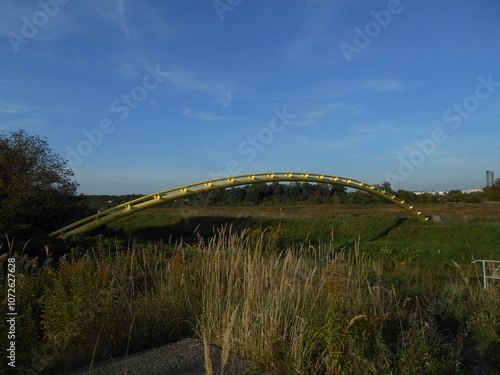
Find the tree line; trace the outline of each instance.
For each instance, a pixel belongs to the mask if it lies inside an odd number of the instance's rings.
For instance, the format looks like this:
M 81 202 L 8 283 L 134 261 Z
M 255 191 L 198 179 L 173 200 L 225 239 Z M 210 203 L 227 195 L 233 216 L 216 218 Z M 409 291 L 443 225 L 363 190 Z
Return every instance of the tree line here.
M 44 137 L 28 135 L 23 129 L 10 134 L 0 133 L 0 248 L 8 249 L 7 237 L 28 241 L 36 247 L 42 247 L 49 242 L 48 234 L 59 228 L 96 212 L 136 198 L 141 195 L 112 196 L 108 195 L 77 195 L 78 184 L 72 179 L 73 171 L 67 167 L 68 161 L 54 152 Z M 223 205 L 227 206 L 248 205 L 327 204 L 356 204 L 389 203 L 380 197 L 359 190 L 348 191 L 345 187 L 322 183 L 294 182 L 292 183 L 262 183 L 204 193 L 179 202 L 169 202 L 170 206 L 189 205 L 196 206 Z M 428 194 L 417 195 L 413 192 L 403 190 L 393 191 L 387 181 L 378 187 L 395 194 L 409 203 L 431 203 L 454 202 L 475 203 L 500 200 L 500 178 L 494 185 L 484 188 L 482 192 L 467 194 L 454 190 L 443 196 Z
M 362 204 L 391 203 L 388 201 L 375 195 L 360 190 L 348 191 L 345 187 L 323 183 L 296 182 L 288 183 L 280 183 L 274 182 L 249 185 L 214 191 L 197 195 L 184 202 L 172 202 L 172 205 L 218 205 L 223 206 L 246 205 L 276 205 L 299 204 Z M 444 203 L 448 202 L 459 203 L 479 203 L 487 201 L 500 201 L 500 178 L 494 186 L 484 188 L 482 192 L 464 193 L 459 190 L 453 190 L 444 195 L 439 195 L 431 193 L 416 194 L 415 192 L 400 189 L 395 192 L 388 181 L 376 186 L 381 189 L 393 194 L 409 203 Z
M 260 205 L 328 204 L 354 204 L 358 205 L 382 203 L 391 203 L 386 200 L 375 195 L 358 190 L 348 191 L 345 187 L 323 183 L 295 182 L 289 183 L 262 183 L 217 190 L 200 194 L 184 200 L 169 202 L 162 206 L 167 207 L 190 206 L 196 207 L 203 206 L 237 206 Z M 500 201 L 500 178 L 494 185 L 484 188 L 482 192 L 465 193 L 459 190 L 452 190 L 443 195 L 428 193 L 417 194 L 411 191 L 401 189 L 394 191 L 388 182 L 375 186 L 391 193 L 411 204 L 467 203 L 478 203 L 490 201 Z M 81 195 L 80 199 L 93 214 L 140 197 L 140 194 L 130 194 L 128 195 Z

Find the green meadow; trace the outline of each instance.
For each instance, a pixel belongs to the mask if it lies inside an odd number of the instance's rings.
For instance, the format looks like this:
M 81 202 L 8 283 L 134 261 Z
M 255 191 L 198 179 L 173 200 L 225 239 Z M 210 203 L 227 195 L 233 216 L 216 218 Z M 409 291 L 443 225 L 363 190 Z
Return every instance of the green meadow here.
M 251 359 L 255 370 L 281 374 L 496 374 L 500 365 L 500 287 L 494 282 L 484 291 L 479 265 L 470 263 L 475 259 L 500 259 L 500 214 L 497 205 L 431 205 L 422 208 L 425 214 L 440 216 L 441 221 L 420 221 L 409 217 L 397 207 L 383 205 L 325 205 L 213 207 L 183 209 L 171 207 L 148 210 L 129 216 L 87 236 L 68 240 L 69 252 L 56 260 L 47 246 L 43 259 L 36 260 L 23 254 L 21 245 L 10 241 L 8 254 L 16 259 L 18 274 L 17 291 L 19 311 L 17 325 L 19 360 L 27 370 L 39 373 L 61 373 L 108 358 L 126 355 L 188 337 L 221 347 L 223 366 L 230 351 Z M 0 322 L 1 330 L 7 329 L 5 320 Z M 207 374 L 211 367 L 207 357 Z
M 472 205 L 465 212 L 463 207 L 450 207 L 428 206 L 427 211 L 432 214 L 434 210 L 443 215 L 440 221 L 422 221 L 409 217 L 401 210 L 383 205 L 379 207 L 354 206 L 339 209 L 334 206 L 323 205 L 319 206 L 264 207 L 208 208 L 204 210 L 184 212 L 173 209 L 158 209 L 141 212 L 110 224 L 110 228 L 123 238 L 132 237 L 148 241 L 176 242 L 181 241 L 189 243 L 200 237 L 212 237 L 220 227 L 228 225 L 235 231 L 242 231 L 247 229 L 264 231 L 275 228 L 278 250 L 293 246 L 317 246 L 321 244 L 327 244 L 337 251 L 349 249 L 358 241 L 364 253 L 373 257 L 390 256 L 399 261 L 409 261 L 439 267 L 452 261 L 465 265 L 475 259 L 496 259 L 500 257 L 500 205 L 498 205 L 498 219 L 494 220 L 483 217 L 485 210 Z M 446 215 L 450 216 L 453 220 L 447 220 Z

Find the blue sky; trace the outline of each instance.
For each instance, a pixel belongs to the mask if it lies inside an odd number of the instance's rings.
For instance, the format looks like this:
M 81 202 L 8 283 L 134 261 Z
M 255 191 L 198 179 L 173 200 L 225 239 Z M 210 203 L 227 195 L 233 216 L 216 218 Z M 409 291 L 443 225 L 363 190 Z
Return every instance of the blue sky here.
M 7 0 L 0 5 L 0 129 L 8 132 L 19 129 L 46 137 L 54 150 L 69 160 L 82 194 L 150 193 L 227 175 L 269 172 L 303 172 L 328 174 L 354 178 L 369 183 L 392 182 L 394 189 L 437 190 L 480 188 L 485 185 L 485 170 L 492 170 L 500 178 L 500 2 L 489 0 L 428 1 L 424 0 L 355 1 L 349 0 L 192 0 L 174 1 L 88 0 L 43 0 L 39 1 Z

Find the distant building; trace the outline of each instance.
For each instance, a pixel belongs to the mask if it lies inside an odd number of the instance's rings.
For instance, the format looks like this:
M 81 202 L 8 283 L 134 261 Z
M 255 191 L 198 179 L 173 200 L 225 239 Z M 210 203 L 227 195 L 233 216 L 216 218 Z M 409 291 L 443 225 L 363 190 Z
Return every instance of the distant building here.
M 417 195 L 428 194 L 436 196 L 443 196 L 448 194 L 448 191 L 415 191 L 413 192 Z M 485 191 L 482 189 L 469 189 L 465 190 L 459 190 L 463 193 L 468 194 L 475 193 L 479 193 Z
M 462 193 L 468 194 L 475 193 L 479 193 L 485 191 L 482 189 L 471 189 L 467 190 L 462 190 Z
M 417 195 L 428 194 L 432 195 L 443 196 L 447 194 L 449 192 L 445 191 L 415 191 L 413 192 Z
M 493 186 L 494 184 L 494 173 L 492 171 L 488 171 L 487 169 L 486 174 L 486 186 Z

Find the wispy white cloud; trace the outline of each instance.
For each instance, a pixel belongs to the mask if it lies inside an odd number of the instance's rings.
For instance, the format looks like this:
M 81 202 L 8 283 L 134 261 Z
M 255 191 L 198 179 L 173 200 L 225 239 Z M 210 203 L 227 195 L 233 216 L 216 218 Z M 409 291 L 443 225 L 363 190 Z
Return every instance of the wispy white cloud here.
M 19 129 L 28 130 L 26 131 L 37 133 L 43 128 L 45 129 L 48 128 L 45 120 L 41 118 L 37 117 L 33 117 L 29 118 L 23 118 L 1 121 L 0 130 L 7 131 L 15 131 Z
M 349 95 L 362 93 L 373 94 L 385 94 L 399 92 L 425 86 L 425 82 L 408 83 L 391 78 L 374 78 L 362 81 L 338 82 L 323 88 L 323 91 L 328 92 L 330 95 L 338 97 L 344 97 Z
M 226 108 L 231 105 L 233 98 L 233 92 L 236 91 L 233 86 L 226 82 L 214 82 L 199 78 L 199 73 L 192 70 L 183 69 L 169 71 L 170 75 L 167 79 L 173 83 L 177 88 L 178 90 L 195 95 L 201 94 L 206 97 L 210 98 L 211 104 Z
M 115 29 L 122 33 L 125 39 L 129 43 L 135 41 L 135 36 L 129 24 L 128 16 L 134 12 L 133 7 L 134 3 L 127 0 L 97 1 L 93 0 L 85 4 L 79 4 L 81 9 L 91 21 L 103 23 L 107 26 L 109 30 Z M 89 28 L 88 32 L 93 32 Z M 80 26 L 84 27 L 86 26 L 82 25 Z
M 215 103 L 220 105 L 225 108 L 230 106 L 232 102 L 233 98 L 233 96 L 231 92 L 230 91 L 226 91 L 225 94 L 223 93 L 219 96 L 214 99 Z
M 355 122 L 353 123 L 349 123 L 348 126 L 351 131 L 359 134 L 370 135 L 374 135 L 381 134 L 387 136 L 396 132 L 400 130 L 400 128 L 397 124 L 393 123 L 383 122 L 385 123 L 360 122 Z
M 364 139 L 358 135 L 346 135 L 340 136 L 336 134 L 330 135 L 325 135 L 320 138 L 301 132 L 292 132 L 294 133 L 289 133 L 285 136 L 286 145 L 285 147 L 291 150 L 296 150 L 300 148 L 301 152 L 296 154 L 300 157 L 319 154 L 324 155 L 330 155 L 335 152 L 340 151 L 354 150 Z
M 308 0 L 304 5 L 302 18 L 300 17 L 301 23 L 293 27 L 296 31 L 282 48 L 282 50 L 287 60 L 300 64 L 327 65 L 337 62 L 341 62 L 343 57 L 337 53 L 335 38 L 335 34 L 332 30 L 332 25 L 335 25 L 338 17 L 336 12 L 339 2 L 319 0 Z
M 411 84 L 407 84 L 401 81 L 396 80 L 392 79 L 376 79 L 370 80 L 360 84 L 360 90 L 366 90 L 369 92 L 382 94 L 387 93 L 391 93 L 398 92 L 410 89 L 421 87 L 426 85 L 426 83 L 422 82 L 415 83 Z
M 199 112 L 192 112 L 189 108 L 185 107 L 182 111 L 182 113 L 184 116 L 200 120 L 209 122 L 213 122 L 218 120 L 222 120 L 225 119 L 221 116 L 219 116 L 211 114 Z
M 338 108 L 338 104 L 334 103 L 322 105 L 315 106 L 312 108 L 303 112 L 302 114 L 299 113 L 297 118 L 293 122 L 293 126 L 305 127 L 309 127 L 318 125 L 321 121 L 333 111 Z
M 314 104 L 319 105 L 330 105 L 330 103 L 335 102 L 337 107 L 348 106 L 353 110 L 359 107 L 359 94 L 389 94 L 426 86 L 427 82 L 411 82 L 409 83 L 391 78 L 374 78 L 363 81 L 358 80 L 346 81 L 337 81 L 333 83 L 305 90 L 294 92 L 280 92 L 264 95 L 258 95 L 261 99 L 269 101 L 274 100 Z M 355 106 L 348 105 L 349 100 L 355 96 L 357 101 Z M 344 100 L 341 105 L 341 100 Z
M 22 25 L 21 17 L 31 14 L 36 10 L 36 6 L 33 4 L 27 4 L 26 2 L 10 1 L 5 1 L 1 3 L 0 22 L 0 32 L 5 35 L 6 34 L 12 32 L 18 33 L 18 29 L 20 29 Z
M 60 4 L 55 1 L 53 6 L 49 5 L 50 11 L 47 24 L 37 29 L 36 40 L 41 41 L 51 41 L 70 38 L 77 36 L 87 36 L 96 31 L 96 24 L 100 23 L 109 29 L 113 26 L 123 34 L 128 44 L 136 39 L 129 25 L 128 16 L 131 12 L 132 3 L 127 0 L 98 1 L 92 0 L 85 2 L 71 2 L 67 4 Z M 47 15 L 45 8 L 41 7 L 40 2 L 6 1 L 1 4 L 0 17 L 0 32 L 4 34 L 13 33 L 22 36 L 26 18 L 30 22 L 37 13 L 43 13 Z
M 47 15 L 47 22 L 42 26 L 36 28 L 37 32 L 35 38 L 38 40 L 50 41 L 62 39 L 78 35 L 82 35 L 82 30 L 79 25 L 77 14 L 73 18 L 71 10 L 73 10 L 72 3 L 61 5 L 56 1 L 54 6 L 50 8 L 52 13 L 48 14 L 40 4 L 42 2 L 6 1 L 1 3 L 0 18 L 0 32 L 6 35 L 10 33 L 14 33 L 20 37 L 25 37 L 23 31 L 26 26 L 26 20 L 32 23 L 35 16 L 38 13 Z
M 6 107 L 2 105 L 0 105 L 0 113 L 7 114 L 17 114 L 21 113 L 19 109 L 10 107 Z
M 30 114 L 35 112 L 39 110 L 38 106 L 35 105 L 31 106 L 27 104 L 20 104 L 14 101 L 8 100 L 0 101 L 0 113 L 13 115 L 17 115 Z M 6 83 L 6 85 L 10 85 L 10 83 Z
M 115 0 L 117 8 L 116 12 L 117 14 L 116 19 L 123 32 L 126 39 L 130 42 L 131 40 L 131 34 L 128 26 L 125 11 L 126 13 L 126 0 Z

